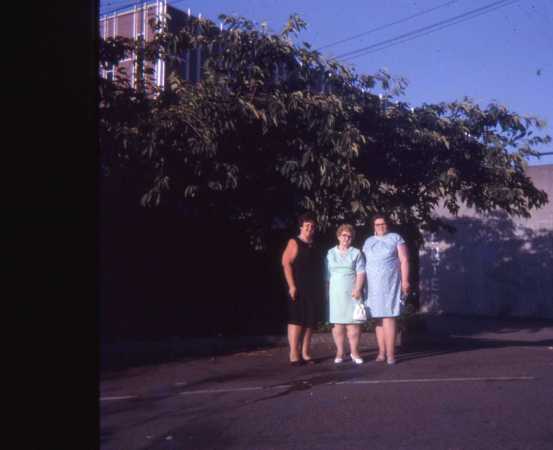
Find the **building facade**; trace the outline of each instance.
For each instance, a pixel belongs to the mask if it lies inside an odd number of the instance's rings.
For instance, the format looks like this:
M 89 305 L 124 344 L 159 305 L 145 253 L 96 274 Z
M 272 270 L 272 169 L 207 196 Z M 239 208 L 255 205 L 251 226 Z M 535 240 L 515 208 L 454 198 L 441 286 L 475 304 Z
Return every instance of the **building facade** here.
M 125 8 L 121 8 L 100 16 L 99 25 L 99 34 L 102 39 L 114 38 L 119 36 L 131 39 L 137 39 L 141 37 L 147 42 L 154 38 L 155 32 L 152 21 L 161 23 L 167 27 L 168 31 L 174 33 L 178 31 L 191 20 L 197 20 L 189 11 L 185 12 L 172 6 L 165 0 L 150 0 L 152 1 L 137 2 L 133 5 Z M 144 66 L 152 71 L 152 75 L 146 77 L 151 85 L 159 88 L 163 88 L 171 71 L 176 70 L 186 80 L 193 82 L 201 80 L 202 48 L 187 50 L 184 55 L 179 55 L 174 63 L 160 58 L 153 64 L 146 62 Z M 100 76 L 107 79 L 113 79 L 118 76 L 127 79 L 134 87 L 136 83 L 137 73 L 136 54 L 130 54 L 117 65 L 106 69 L 100 69 Z

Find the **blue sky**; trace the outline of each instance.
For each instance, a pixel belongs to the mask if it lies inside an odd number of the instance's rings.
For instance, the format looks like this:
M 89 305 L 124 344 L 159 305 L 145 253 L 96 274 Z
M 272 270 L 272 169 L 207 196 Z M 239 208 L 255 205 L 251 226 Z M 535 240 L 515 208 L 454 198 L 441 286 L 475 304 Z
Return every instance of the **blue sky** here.
M 387 69 L 392 75 L 405 77 L 409 83 L 404 99 L 414 106 L 426 102 L 430 103 L 455 100 L 468 96 L 483 106 L 494 100 L 520 114 L 537 116 L 547 122 L 546 132 L 553 136 L 553 0 L 396 0 L 392 1 L 360 0 L 335 1 L 321 0 L 169 0 L 175 7 L 216 21 L 219 14 L 237 14 L 258 22 L 266 21 L 272 31 L 279 31 L 291 13 L 298 13 L 308 24 L 308 29 L 299 37 L 317 48 L 358 35 L 363 35 L 320 50 L 326 57 L 337 56 L 383 42 L 391 45 L 386 48 L 376 47 L 372 51 L 347 61 L 360 73 L 373 73 L 382 68 Z M 130 0 L 101 0 L 101 12 L 133 2 Z M 553 154 L 528 161 L 532 164 L 553 164 Z M 551 144 L 538 150 L 552 152 L 553 148 Z M 395 39 L 403 35 L 407 40 L 399 44 Z

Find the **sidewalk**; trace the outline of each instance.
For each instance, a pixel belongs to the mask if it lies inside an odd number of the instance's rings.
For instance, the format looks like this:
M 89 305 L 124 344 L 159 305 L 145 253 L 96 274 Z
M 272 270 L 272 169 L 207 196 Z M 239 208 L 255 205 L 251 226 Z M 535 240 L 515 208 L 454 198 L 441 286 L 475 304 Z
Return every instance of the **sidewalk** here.
M 262 336 L 191 338 L 176 337 L 159 341 L 125 341 L 114 344 L 102 344 L 101 349 L 101 370 L 123 369 L 128 367 L 157 364 L 185 359 L 210 358 L 263 350 L 286 353 L 288 344 L 286 335 Z M 397 346 L 405 349 L 432 343 L 440 345 L 446 336 L 451 339 L 457 338 L 500 341 L 504 340 L 529 341 L 553 339 L 553 320 L 499 319 L 476 317 L 425 315 L 418 315 L 414 326 L 409 327 L 404 334 L 398 333 Z M 331 332 L 313 334 L 312 343 L 314 348 L 324 348 L 333 351 L 334 345 Z M 362 333 L 361 347 L 368 351 L 377 348 L 374 333 Z
M 140 365 L 141 362 L 148 364 L 174 360 L 184 357 L 211 357 L 269 348 L 288 347 L 287 335 L 268 335 L 266 336 L 245 336 L 239 337 L 235 336 L 227 337 L 223 336 L 199 338 L 173 337 L 167 339 L 155 341 L 126 340 L 112 344 L 102 343 L 100 348 L 101 356 L 101 370 L 127 366 Z M 313 333 L 312 340 L 312 345 L 334 346 L 332 336 L 330 332 Z M 375 333 L 363 333 L 362 338 L 364 345 L 370 347 L 376 346 Z M 398 332 L 397 344 L 401 345 L 402 335 Z
M 100 348 L 102 369 L 144 363 L 148 364 L 185 357 L 209 357 L 275 347 L 286 347 L 288 344 L 286 335 L 274 335 L 270 336 L 219 337 L 194 338 L 175 337 L 157 341 L 123 341 L 112 344 L 103 343 Z M 489 339 L 509 339 L 515 333 L 518 339 L 534 339 L 544 336 L 550 337 L 553 321 L 549 320 L 519 319 L 505 319 L 443 315 L 416 315 L 416 326 L 411 326 L 403 335 L 399 332 L 397 342 L 398 346 L 419 342 L 437 340 L 444 336 L 459 336 Z M 333 345 L 331 332 L 313 334 L 313 345 Z M 363 333 L 363 344 L 371 348 L 376 345 L 374 333 Z
M 169 339 L 157 341 L 124 341 L 113 344 L 103 344 L 101 348 L 101 368 L 106 369 L 140 364 L 141 361 L 147 364 L 178 359 L 184 357 L 212 357 L 261 349 L 286 347 L 288 343 L 286 334 L 269 336 L 220 337 L 195 338 L 173 337 Z M 315 333 L 312 338 L 312 345 L 333 345 L 333 340 L 330 332 Z M 364 333 L 363 340 L 369 345 L 375 345 L 375 339 L 373 334 Z

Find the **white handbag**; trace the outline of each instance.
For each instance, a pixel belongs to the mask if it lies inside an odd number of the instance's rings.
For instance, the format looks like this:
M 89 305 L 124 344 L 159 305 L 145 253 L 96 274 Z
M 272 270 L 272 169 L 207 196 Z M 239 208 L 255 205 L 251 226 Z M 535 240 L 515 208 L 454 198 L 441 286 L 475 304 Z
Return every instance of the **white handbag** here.
M 365 307 L 361 301 L 357 301 L 356 305 L 353 312 L 353 320 L 358 321 L 365 321 L 367 320 L 367 316 L 366 312 Z

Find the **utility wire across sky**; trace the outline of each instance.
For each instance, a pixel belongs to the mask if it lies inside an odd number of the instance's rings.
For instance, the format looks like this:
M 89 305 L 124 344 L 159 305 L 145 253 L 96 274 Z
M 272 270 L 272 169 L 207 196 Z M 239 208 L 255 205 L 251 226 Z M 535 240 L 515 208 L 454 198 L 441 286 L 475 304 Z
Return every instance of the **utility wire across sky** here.
M 321 46 L 316 49 L 318 51 L 322 49 L 328 48 L 336 45 L 354 40 L 360 37 L 368 35 L 373 33 L 404 22 L 431 12 L 445 7 L 457 2 L 460 0 L 452 0 L 445 3 L 429 9 L 425 10 L 419 12 L 404 18 L 395 21 L 372 29 L 344 39 Z
M 333 60 L 341 60 L 345 61 L 353 59 L 403 43 L 434 32 L 472 19 L 477 17 L 518 2 L 520 0 L 500 0 L 464 13 L 412 31 L 400 35 L 393 38 L 387 39 L 352 51 L 346 52 L 330 59 Z

